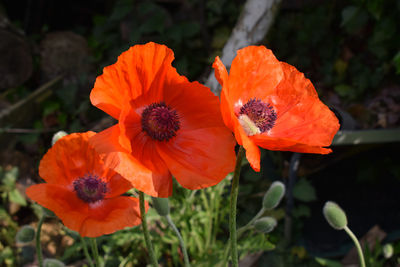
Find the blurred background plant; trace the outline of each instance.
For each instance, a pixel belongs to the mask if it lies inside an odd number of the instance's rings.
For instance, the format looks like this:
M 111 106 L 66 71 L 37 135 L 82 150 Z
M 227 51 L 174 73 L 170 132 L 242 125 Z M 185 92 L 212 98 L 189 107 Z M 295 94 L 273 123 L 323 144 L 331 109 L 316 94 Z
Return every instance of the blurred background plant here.
M 100 74 L 104 66 L 114 63 L 118 55 L 132 45 L 152 41 L 165 44 L 175 52 L 174 66 L 191 80 L 205 81 L 215 56 L 220 54 L 243 8 L 245 0 L 150 0 L 66 1 L 0 0 L 0 158 L 0 266 L 20 266 L 35 262 L 34 250 L 30 242 L 22 244 L 16 241 L 17 232 L 29 225 L 35 227 L 42 210 L 27 200 L 23 192 L 27 186 L 41 181 L 37 173 L 38 162 L 51 144 L 52 135 L 59 130 L 70 132 L 92 130 L 99 131 L 114 123 L 91 105 L 88 97 L 96 76 Z M 244 165 L 240 182 L 238 221 L 239 227 L 247 224 L 259 211 L 265 193 L 275 180 L 294 185 L 287 191 L 284 204 L 267 213 L 278 221 L 276 229 L 267 235 L 251 229 L 238 242 L 243 266 L 345 266 L 358 261 L 348 252 L 352 245 L 351 240 L 329 228 L 320 212 L 326 200 L 335 199 L 348 213 L 350 224 L 356 235 L 371 240 L 365 247 L 366 266 L 396 266 L 400 253 L 400 215 L 398 211 L 400 178 L 398 159 L 399 141 L 338 146 L 330 156 L 303 155 L 298 163 L 295 179 L 289 180 L 292 153 L 262 151 L 262 172 L 256 173 Z M 295 66 L 311 79 L 324 102 L 334 109 L 348 130 L 398 129 L 400 122 L 400 2 L 395 0 L 361 0 L 341 1 L 283 0 L 272 28 L 262 43 L 273 50 L 277 58 Z M 194 266 L 212 266 L 221 259 L 227 240 L 228 179 L 217 186 L 203 191 L 189 191 L 177 186 L 170 201 L 172 218 L 181 232 Z M 106 266 L 142 266 L 148 260 L 139 227 L 100 238 L 100 249 L 105 257 Z M 78 236 L 60 225 L 56 218 L 50 216 L 43 225 L 42 240 L 45 258 L 57 259 L 71 266 L 85 265 L 83 249 Z M 181 266 L 183 259 L 178 240 L 168 226 L 166 220 L 150 208 L 149 220 L 153 242 L 164 266 Z M 384 249 L 386 243 L 392 243 L 393 252 L 390 257 L 385 256 Z

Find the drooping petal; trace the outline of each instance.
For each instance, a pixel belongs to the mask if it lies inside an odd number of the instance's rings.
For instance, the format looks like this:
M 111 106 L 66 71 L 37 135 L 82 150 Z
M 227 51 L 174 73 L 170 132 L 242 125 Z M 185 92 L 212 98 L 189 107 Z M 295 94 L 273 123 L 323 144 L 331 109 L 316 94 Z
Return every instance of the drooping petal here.
M 52 211 L 63 221 L 64 225 L 70 229 L 75 231 L 79 231 L 83 223 L 87 217 L 89 207 L 87 203 L 77 197 L 76 193 L 72 191 L 72 189 L 61 185 L 55 184 L 41 184 L 33 185 L 26 189 L 26 193 L 28 197 L 44 207 Z
M 282 64 L 285 75 L 285 80 L 280 83 L 277 87 L 275 95 L 274 108 L 277 113 L 277 119 L 274 126 L 266 135 L 273 137 L 297 141 L 301 144 L 307 144 L 310 146 L 329 146 L 333 138 L 340 126 L 338 120 L 332 111 L 324 104 L 320 101 L 316 92 L 311 82 L 301 73 L 295 68 L 286 63 Z M 265 136 L 263 133 L 260 137 Z
M 118 230 L 122 230 L 126 227 L 132 227 L 141 224 L 139 203 L 138 199 L 131 197 L 121 196 L 103 200 L 98 203 L 90 204 L 88 210 L 87 217 L 82 224 L 81 228 L 79 230 L 81 236 L 94 237 L 100 236 L 106 234 L 110 234 Z M 146 212 L 148 208 L 148 206 L 146 202 Z
M 169 197 L 172 193 L 172 179 L 168 169 L 164 168 L 159 172 L 150 169 L 141 163 L 119 144 L 118 139 L 120 132 L 119 126 L 115 125 L 93 136 L 89 141 L 90 143 L 102 157 L 106 166 L 114 170 L 126 179 L 131 182 L 133 187 L 149 195 L 157 197 Z
M 40 162 L 39 170 L 39 174 L 47 183 L 51 183 L 63 185 L 70 185 L 74 179 L 84 176 L 89 173 L 98 174 L 102 172 L 102 166 L 101 159 L 93 149 L 94 148 L 89 147 L 88 139 L 96 133 L 93 132 L 89 132 L 85 133 L 78 133 L 65 136 L 56 142 L 53 147 L 49 149 Z
M 126 103 L 142 94 L 146 92 L 151 88 L 155 92 L 154 88 L 162 86 L 164 79 L 174 77 L 179 80 L 179 76 L 171 65 L 174 58 L 173 52 L 165 46 L 150 42 L 144 45 L 136 45 L 120 55 L 116 63 L 110 66 L 104 68 L 103 75 L 99 76 L 91 93 L 90 97 L 92 104 L 101 109 L 115 118 L 118 119 L 122 108 Z
M 281 138 L 270 138 L 267 136 L 260 135 L 256 135 L 251 137 L 254 142 L 261 147 L 271 150 L 285 151 L 289 151 L 301 153 L 308 153 L 327 154 L 333 151 L 331 149 L 322 147 L 323 146 L 312 145 L 305 143 L 301 143 L 297 140 L 293 140 Z
M 157 150 L 165 162 L 171 172 L 180 184 L 184 187 L 190 189 L 198 189 L 208 187 L 219 183 L 228 173 L 233 171 L 235 162 L 234 141 L 230 132 L 223 126 L 218 128 L 207 128 L 188 131 L 182 131 L 173 139 L 166 143 L 157 143 Z

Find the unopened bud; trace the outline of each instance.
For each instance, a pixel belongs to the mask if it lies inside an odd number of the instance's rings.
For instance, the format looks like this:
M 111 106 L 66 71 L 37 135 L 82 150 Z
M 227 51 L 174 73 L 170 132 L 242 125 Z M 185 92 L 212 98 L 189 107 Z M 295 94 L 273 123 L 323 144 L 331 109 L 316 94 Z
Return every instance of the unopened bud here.
M 35 236 L 35 230 L 32 226 L 28 225 L 25 225 L 17 232 L 16 237 L 17 242 L 22 243 L 27 243 L 32 242 Z
M 45 259 L 43 262 L 43 266 L 46 267 L 64 267 L 65 265 L 64 263 L 56 259 Z
M 268 190 L 265 194 L 263 200 L 263 205 L 264 209 L 269 210 L 271 210 L 278 206 L 281 200 L 285 193 L 285 186 L 282 182 L 276 181 L 274 182 L 273 182 Z
M 385 244 L 383 248 L 383 254 L 385 259 L 388 259 L 392 257 L 394 252 L 394 250 L 392 244 Z
M 169 200 L 168 198 L 162 198 L 152 197 L 152 199 L 153 207 L 155 208 L 159 215 L 164 216 L 168 215 L 170 213 Z
M 335 203 L 331 201 L 327 201 L 329 202 L 326 202 L 323 208 L 323 213 L 325 217 L 328 222 L 334 229 L 339 230 L 343 230 L 347 225 L 347 218 L 345 212 Z
M 52 145 L 53 145 L 61 138 L 67 135 L 69 135 L 64 131 L 59 131 L 53 135 L 52 140 Z
M 254 226 L 257 231 L 264 233 L 268 233 L 270 232 L 276 227 L 277 223 L 276 219 L 273 217 L 264 217 L 255 221 Z

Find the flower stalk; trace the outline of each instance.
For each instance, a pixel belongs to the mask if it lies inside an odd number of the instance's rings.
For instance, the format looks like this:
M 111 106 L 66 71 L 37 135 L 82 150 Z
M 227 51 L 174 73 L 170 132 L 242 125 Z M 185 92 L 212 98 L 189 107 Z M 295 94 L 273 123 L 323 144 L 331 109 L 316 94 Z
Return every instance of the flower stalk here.
M 231 249 L 232 267 L 238 267 L 238 262 L 237 239 L 236 218 L 237 200 L 240 174 L 242 162 L 245 152 L 243 146 L 240 146 L 237 155 L 235 168 L 234 173 L 232 180 L 231 194 L 230 199 L 230 214 L 229 221 L 230 237 Z
M 96 238 L 90 238 L 90 242 L 93 255 L 96 267 L 100 267 L 100 263 L 98 249 L 96 241 Z
M 190 264 L 188 255 L 186 247 L 183 239 L 178 229 L 172 220 L 169 214 L 164 217 L 166 218 L 168 223 L 172 229 L 173 229 L 179 240 L 181 248 L 183 253 L 185 265 L 185 267 L 189 267 L 191 266 Z
M 352 231 L 346 226 L 343 228 L 346 232 L 351 238 L 353 241 L 355 245 L 359 256 L 360 264 L 361 267 L 366 267 L 364 258 L 363 254 L 362 249 L 358 240 Z
M 80 238 L 82 245 L 84 253 L 90 267 L 94 267 L 92 259 L 90 256 L 85 239 L 80 235 Z
M 157 259 L 156 259 L 153 247 L 150 239 L 150 235 L 148 229 L 146 219 L 146 213 L 145 206 L 144 193 L 140 191 L 139 192 L 140 212 L 142 224 L 142 227 L 146 245 L 149 252 L 150 259 L 153 266 L 153 267 L 157 267 L 158 265 Z

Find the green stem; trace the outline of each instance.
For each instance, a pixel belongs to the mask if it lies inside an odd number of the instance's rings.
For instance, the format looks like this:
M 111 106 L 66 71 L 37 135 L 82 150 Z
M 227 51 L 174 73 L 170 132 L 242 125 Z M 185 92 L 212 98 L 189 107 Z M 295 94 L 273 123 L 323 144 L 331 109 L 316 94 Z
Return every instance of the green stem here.
M 37 252 L 38 263 L 39 267 L 43 267 L 43 258 L 41 245 L 40 240 L 41 231 L 42 225 L 46 216 L 43 214 L 40 219 L 38 223 L 36 237 L 36 254 Z
M 231 250 L 232 266 L 234 267 L 238 267 L 238 260 L 237 241 L 236 216 L 237 202 L 239 182 L 240 173 L 242 162 L 243 157 L 245 153 L 243 146 L 240 146 L 237 155 L 236 163 L 234 173 L 232 180 L 231 194 L 230 199 L 230 213 L 229 222 Z
M 85 239 L 81 236 L 80 237 L 80 238 L 82 245 L 84 253 L 90 267 L 94 267 L 92 259 L 90 256 Z
M 366 267 L 362 249 L 358 240 L 352 231 L 346 226 L 345 225 L 344 229 L 349 236 L 350 236 L 354 243 L 356 247 L 359 257 L 360 263 L 360 267 Z
M 249 230 L 252 226 L 254 222 L 258 219 L 265 213 L 265 209 L 263 208 L 260 209 L 260 210 L 255 217 L 254 217 L 244 226 L 240 227 L 237 231 L 237 239 L 239 239 L 245 231 Z M 228 243 L 225 247 L 224 253 L 223 256 L 223 262 L 222 260 L 223 265 L 221 266 L 226 266 L 227 264 L 227 259 L 229 255 L 230 242 L 230 238 L 228 241 Z
M 91 247 L 95 262 L 95 265 L 98 267 L 100 267 L 100 263 L 99 258 L 98 249 L 96 241 L 96 238 L 92 238 L 88 239 L 90 240 Z
M 150 235 L 148 229 L 146 219 L 146 213 L 145 206 L 144 193 L 140 191 L 139 192 L 140 212 L 141 216 L 143 233 L 144 235 L 145 241 L 149 254 L 151 262 L 153 266 L 153 267 L 157 267 L 158 265 L 157 259 L 156 259 L 152 244 L 150 239 Z
M 169 225 L 173 229 L 177 236 L 179 240 L 183 254 L 184 258 L 185 265 L 186 267 L 190 267 L 191 266 L 189 260 L 189 259 L 184 241 L 179 231 L 174 223 L 171 218 L 169 214 L 165 216 Z

